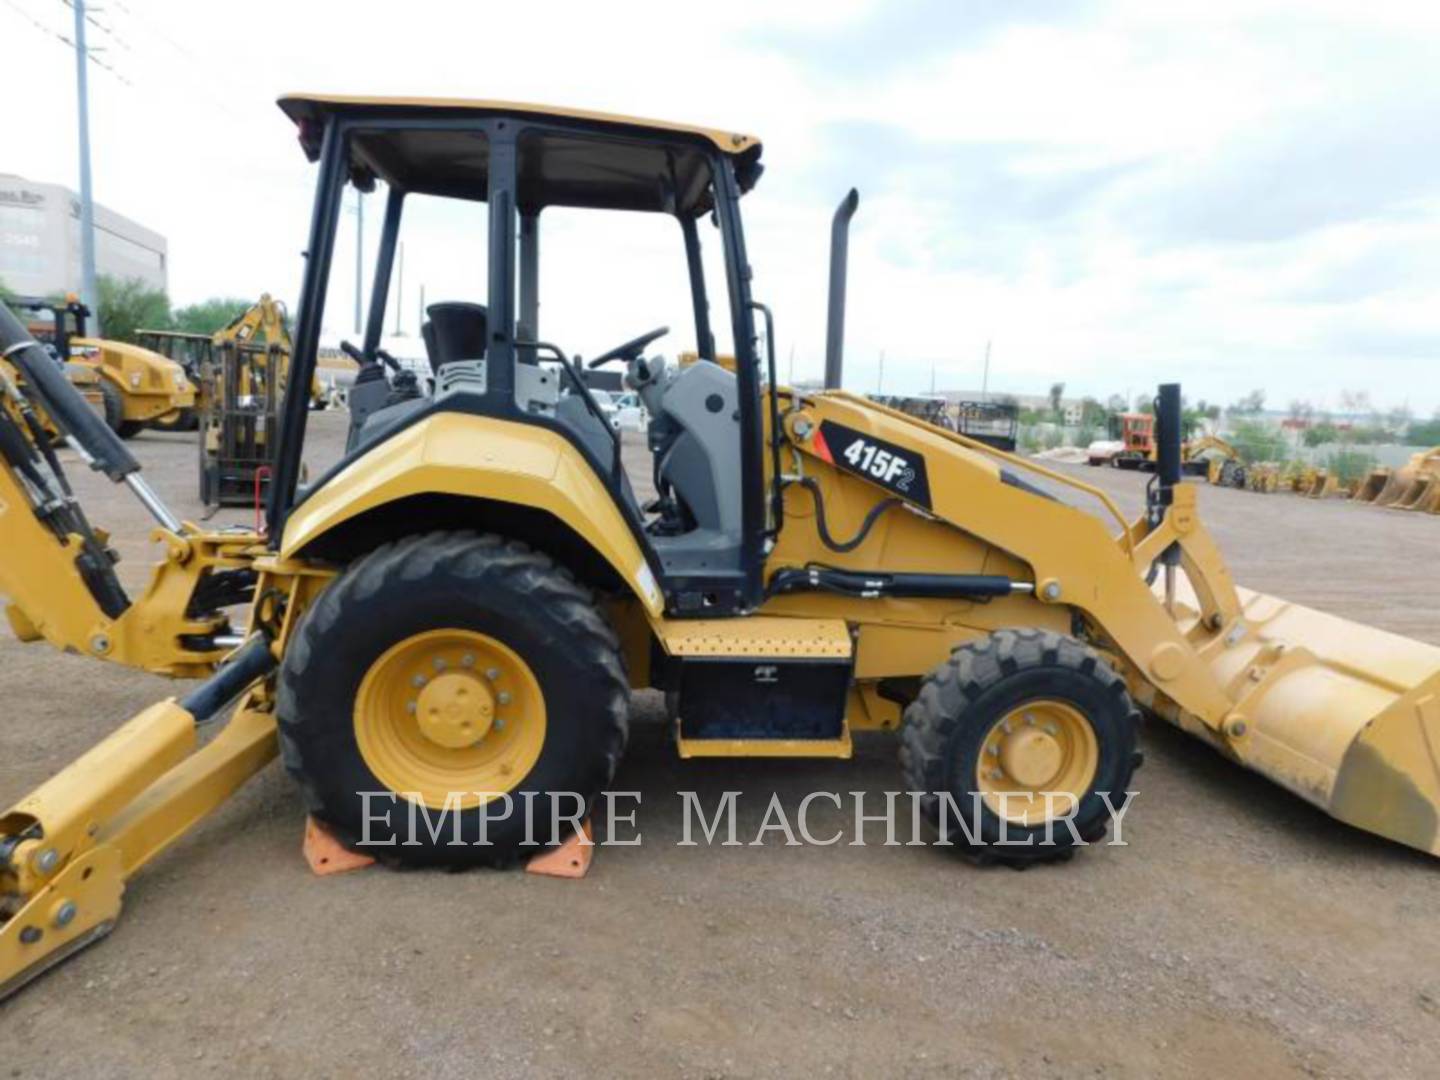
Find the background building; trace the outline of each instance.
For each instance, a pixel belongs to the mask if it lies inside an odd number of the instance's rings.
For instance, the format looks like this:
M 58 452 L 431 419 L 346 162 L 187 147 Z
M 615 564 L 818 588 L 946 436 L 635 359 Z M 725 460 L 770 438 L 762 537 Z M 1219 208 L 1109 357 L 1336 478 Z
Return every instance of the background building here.
M 64 186 L 33 182 L 14 175 L 0 174 L 0 279 L 11 291 L 28 296 L 81 291 L 81 254 L 78 197 Z M 94 210 L 97 273 L 123 279 L 138 278 L 154 288 L 167 289 L 167 244 L 164 237 L 96 203 Z

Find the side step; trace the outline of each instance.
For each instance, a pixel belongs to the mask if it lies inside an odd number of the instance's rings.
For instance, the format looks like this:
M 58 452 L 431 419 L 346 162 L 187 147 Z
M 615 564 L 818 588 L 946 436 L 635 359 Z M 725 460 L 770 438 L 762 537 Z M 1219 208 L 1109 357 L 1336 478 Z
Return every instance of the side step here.
M 845 715 L 854 663 L 854 639 L 844 620 L 750 616 L 729 619 L 668 621 L 661 629 L 664 656 L 663 685 L 674 694 L 678 750 L 681 758 L 750 756 L 848 758 L 853 751 Z

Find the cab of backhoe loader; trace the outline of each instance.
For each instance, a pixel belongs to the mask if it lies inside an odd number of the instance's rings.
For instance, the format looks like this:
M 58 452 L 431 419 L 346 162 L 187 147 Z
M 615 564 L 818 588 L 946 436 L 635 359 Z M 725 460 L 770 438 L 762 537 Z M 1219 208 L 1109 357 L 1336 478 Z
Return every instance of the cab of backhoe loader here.
M 296 364 L 312 371 L 339 202 L 345 184 L 387 193 L 364 341 L 347 349 L 362 368 L 350 395 L 352 426 L 345 459 L 291 504 L 306 417 L 295 394 L 286 404 L 279 465 L 269 510 L 273 530 L 288 520 L 284 549 L 345 558 L 435 512 L 436 492 L 390 492 L 357 515 L 354 490 L 324 510 L 330 482 L 359 474 L 356 462 L 381 458 L 400 440 L 445 416 L 481 416 L 551 433 L 578 455 L 608 495 L 607 513 L 624 533 L 619 570 L 635 590 L 673 611 L 722 616 L 758 606 L 769 517 L 760 365 L 739 201 L 760 176 L 760 143 L 751 136 L 633 119 L 504 104 L 291 97 L 281 105 L 296 122 L 305 151 L 321 166 L 306 282 L 295 339 Z M 674 221 L 668 273 L 687 284 L 689 326 L 671 352 L 697 352 L 699 361 L 682 367 L 650 352 L 670 331 L 660 326 L 605 350 L 605 342 L 552 340 L 540 325 L 540 255 L 547 210 L 647 212 Z M 428 305 L 422 332 L 430 371 L 426 379 L 386 378 L 380 339 L 405 207 L 420 197 L 481 203 L 487 210 L 486 230 L 453 239 L 486 261 L 486 294 L 449 297 Z M 652 419 L 648 433 L 657 498 L 641 505 L 624 470 L 619 436 L 590 391 L 593 372 L 609 365 L 624 368 L 626 385 L 640 394 Z M 719 365 L 710 297 L 722 289 L 729 324 L 718 329 L 733 341 L 733 371 Z M 704 244 L 717 247 L 724 273 L 707 281 Z M 576 520 L 571 527 L 593 547 L 589 529 Z M 485 454 L 485 438 L 477 436 L 472 452 Z

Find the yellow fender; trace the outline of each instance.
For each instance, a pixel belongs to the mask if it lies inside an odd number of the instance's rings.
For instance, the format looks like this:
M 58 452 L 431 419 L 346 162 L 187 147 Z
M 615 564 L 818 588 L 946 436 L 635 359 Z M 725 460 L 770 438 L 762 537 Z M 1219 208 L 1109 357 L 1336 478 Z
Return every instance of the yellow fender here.
M 416 423 L 365 452 L 292 512 L 284 531 L 280 554 L 287 559 L 300 555 L 308 545 L 364 513 L 407 498 L 439 494 L 492 500 L 548 512 L 590 543 L 628 585 L 653 620 L 663 613 L 663 596 L 640 547 L 612 497 L 577 449 L 559 433 L 541 427 L 454 412 L 441 412 Z

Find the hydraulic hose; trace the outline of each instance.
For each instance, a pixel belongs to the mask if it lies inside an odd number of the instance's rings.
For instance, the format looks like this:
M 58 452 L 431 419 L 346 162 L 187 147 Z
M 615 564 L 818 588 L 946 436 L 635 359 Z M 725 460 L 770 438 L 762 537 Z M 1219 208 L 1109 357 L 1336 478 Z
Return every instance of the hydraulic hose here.
M 796 484 L 805 488 L 811 493 L 815 504 L 817 532 L 823 544 L 831 550 L 843 554 L 852 551 L 862 544 L 880 517 L 891 508 L 902 505 L 904 501 L 897 497 L 890 497 L 875 504 L 867 514 L 855 535 L 847 541 L 836 541 L 829 531 L 826 519 L 823 498 L 818 484 L 812 477 L 801 477 L 786 481 L 787 485 Z

